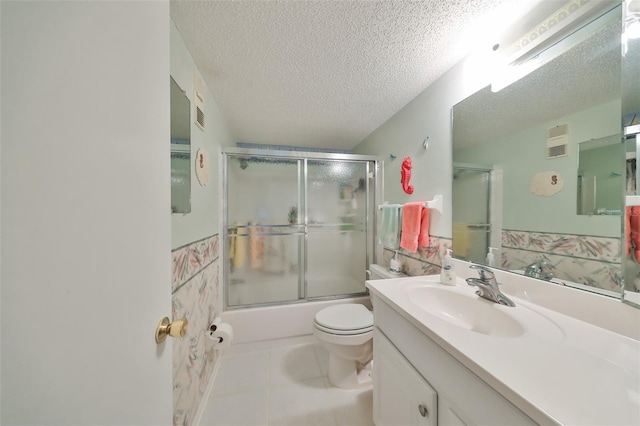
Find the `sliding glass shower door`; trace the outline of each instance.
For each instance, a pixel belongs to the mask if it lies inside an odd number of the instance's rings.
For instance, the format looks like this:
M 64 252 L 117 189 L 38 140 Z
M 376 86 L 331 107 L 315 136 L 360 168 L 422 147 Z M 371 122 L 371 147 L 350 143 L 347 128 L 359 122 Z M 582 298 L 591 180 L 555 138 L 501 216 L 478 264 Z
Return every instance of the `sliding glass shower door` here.
M 307 198 L 308 202 L 307 251 L 307 298 L 364 293 L 365 289 L 364 284 L 367 265 L 366 257 L 367 215 L 367 162 L 326 161 L 311 160 L 307 162 Z
M 311 299 L 333 298 L 365 294 L 365 271 L 368 266 L 369 256 L 373 254 L 373 228 L 367 224 L 374 223 L 375 185 L 378 164 L 373 157 L 294 153 L 235 149 L 222 153 L 225 168 L 223 225 L 226 244 L 223 254 L 225 261 L 224 282 L 227 308 L 298 302 Z
M 300 172 L 303 165 L 302 160 L 294 159 L 262 158 L 258 161 L 238 156 L 228 156 L 226 168 L 227 174 L 226 196 L 227 272 L 227 299 L 229 306 L 296 300 L 300 298 L 300 282 L 303 272 L 300 266 L 302 256 L 304 229 L 297 212 L 301 211 Z

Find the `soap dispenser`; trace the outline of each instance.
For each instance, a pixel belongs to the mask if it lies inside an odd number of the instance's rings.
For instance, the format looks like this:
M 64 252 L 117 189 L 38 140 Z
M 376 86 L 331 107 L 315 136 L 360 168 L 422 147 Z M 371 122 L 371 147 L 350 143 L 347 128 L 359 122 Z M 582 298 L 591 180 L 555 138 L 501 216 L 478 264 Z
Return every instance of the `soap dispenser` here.
M 402 267 L 401 262 L 397 259 L 398 253 L 396 250 L 395 253 L 393 257 L 390 261 L 390 266 L 389 270 L 392 272 L 396 273 L 400 273 Z
M 449 285 L 456 285 L 456 276 L 453 269 L 454 268 L 453 261 L 451 254 L 451 249 L 446 249 L 446 254 L 442 262 L 440 280 L 441 283 Z
M 489 251 L 486 257 L 486 266 L 494 267 L 495 265 L 495 256 L 493 252 L 496 249 L 492 247 L 489 247 Z

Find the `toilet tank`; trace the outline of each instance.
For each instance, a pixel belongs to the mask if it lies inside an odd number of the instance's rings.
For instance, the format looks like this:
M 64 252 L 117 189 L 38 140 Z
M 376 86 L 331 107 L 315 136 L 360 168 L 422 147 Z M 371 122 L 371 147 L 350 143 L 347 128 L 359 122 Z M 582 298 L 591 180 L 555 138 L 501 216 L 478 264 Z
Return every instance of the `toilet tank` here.
M 370 273 L 369 280 L 373 280 L 384 279 L 405 277 L 406 275 L 402 273 L 391 272 L 388 268 L 377 264 L 371 264 L 369 268 Z

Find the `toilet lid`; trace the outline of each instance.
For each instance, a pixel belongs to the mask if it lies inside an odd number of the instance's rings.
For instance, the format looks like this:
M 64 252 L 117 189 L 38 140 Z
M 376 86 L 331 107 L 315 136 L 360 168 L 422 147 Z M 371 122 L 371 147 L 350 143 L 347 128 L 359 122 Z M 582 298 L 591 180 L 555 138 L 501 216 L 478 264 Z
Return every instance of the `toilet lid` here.
M 323 327 L 335 330 L 340 330 L 344 331 L 351 330 L 370 329 L 373 325 L 373 314 L 364 305 L 358 304 L 342 304 L 328 307 L 321 310 L 315 315 L 315 322 Z

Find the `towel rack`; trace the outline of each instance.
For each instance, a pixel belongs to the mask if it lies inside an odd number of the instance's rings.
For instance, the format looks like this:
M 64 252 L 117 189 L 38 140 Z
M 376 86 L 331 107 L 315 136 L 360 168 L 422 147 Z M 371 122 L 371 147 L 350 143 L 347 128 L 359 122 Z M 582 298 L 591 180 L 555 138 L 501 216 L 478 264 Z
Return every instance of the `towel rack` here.
M 429 208 L 430 209 L 436 210 L 442 213 L 443 205 L 443 196 L 441 195 L 435 195 L 433 199 L 429 201 L 425 202 L 425 207 Z
M 435 195 L 433 199 L 434 200 L 426 201 L 424 204 L 424 206 L 430 209 L 436 210 L 442 213 L 443 203 L 443 196 L 441 195 Z M 386 205 L 390 205 L 386 202 L 378 206 L 378 210 L 380 210 Z M 400 208 L 403 206 L 398 204 L 399 205 L 394 205 Z

